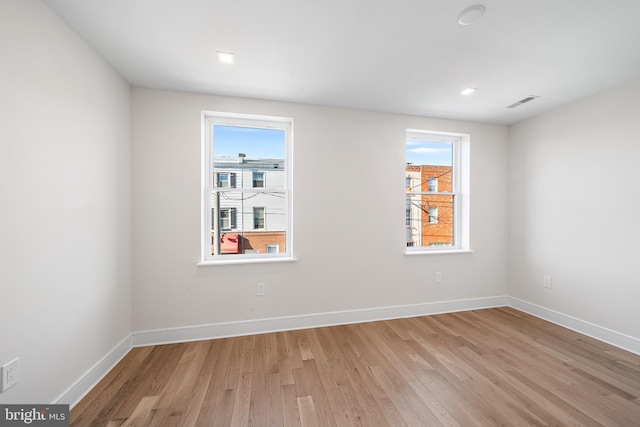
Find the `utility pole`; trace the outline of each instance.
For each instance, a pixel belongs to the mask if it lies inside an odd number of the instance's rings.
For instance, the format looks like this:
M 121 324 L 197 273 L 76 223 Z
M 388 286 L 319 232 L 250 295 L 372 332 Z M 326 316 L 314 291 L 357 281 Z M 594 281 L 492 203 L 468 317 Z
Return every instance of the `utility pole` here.
M 220 216 L 220 195 L 218 191 L 215 191 L 214 203 L 213 212 L 214 236 L 214 255 L 220 255 L 221 253 Z

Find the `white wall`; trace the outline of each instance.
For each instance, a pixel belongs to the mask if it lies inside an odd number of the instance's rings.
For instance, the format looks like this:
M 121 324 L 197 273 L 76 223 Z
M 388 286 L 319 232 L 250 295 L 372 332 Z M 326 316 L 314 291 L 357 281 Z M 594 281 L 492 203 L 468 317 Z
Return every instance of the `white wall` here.
M 306 314 L 505 295 L 507 280 L 507 127 L 331 108 L 144 89 L 133 89 L 133 131 L 134 331 Z M 197 267 L 200 244 L 200 192 L 201 114 L 202 110 L 294 117 L 294 251 L 299 261 L 288 263 L 210 266 Z M 404 144 L 406 128 L 471 133 L 472 172 L 471 233 L 472 254 L 417 256 L 405 256 L 405 163 Z M 256 282 L 267 282 L 267 296 L 256 297 Z M 435 271 L 443 272 L 444 284 L 435 286 L 432 279 Z
M 47 7 L 35 0 L 1 0 L 0 5 L 0 235 L 0 365 L 18 356 L 21 362 L 21 381 L 0 396 L 0 403 L 51 403 L 131 332 L 131 259 L 130 88 Z
M 507 295 L 640 339 L 638 240 L 640 211 L 640 143 L 640 80 L 508 128 L 500 126 L 254 100 L 139 89 L 132 91 L 110 68 L 43 4 L 35 0 L 3 0 L 0 4 L 0 203 L 0 365 L 20 356 L 22 381 L 0 396 L 0 403 L 53 402 L 133 331 Z M 200 112 L 204 110 L 294 117 L 294 233 L 297 262 L 289 263 L 197 267 L 200 243 Z M 404 134 L 406 128 L 471 133 L 472 172 L 471 227 L 472 254 L 404 256 Z M 267 296 L 255 296 L 255 283 L 267 282 Z M 542 288 L 542 275 L 553 276 L 553 289 Z M 444 284 L 433 284 L 435 270 L 443 272 Z
M 630 83 L 513 126 L 510 130 L 510 228 L 509 295 L 540 306 L 640 339 L 640 253 L 638 246 L 640 239 L 640 79 Z M 552 276 L 552 289 L 545 289 L 542 285 L 542 275 Z

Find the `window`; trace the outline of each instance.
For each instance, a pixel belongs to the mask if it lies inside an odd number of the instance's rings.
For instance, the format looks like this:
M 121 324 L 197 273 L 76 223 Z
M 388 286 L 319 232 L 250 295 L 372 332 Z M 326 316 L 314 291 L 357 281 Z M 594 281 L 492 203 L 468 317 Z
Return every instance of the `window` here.
M 223 172 L 218 172 L 217 175 L 217 184 L 216 186 L 220 188 L 230 188 L 228 187 L 235 188 L 236 184 L 235 179 L 236 175 L 235 173 Z
M 228 230 L 235 229 L 237 225 L 236 218 L 236 208 L 220 208 L 220 228 L 223 230 Z M 215 217 L 215 212 L 214 215 Z
M 429 178 L 428 181 L 428 191 L 431 192 L 437 192 L 438 190 L 438 179 L 437 177 L 435 178 Z
M 292 120 L 287 118 L 204 112 L 202 116 L 203 133 L 202 200 L 202 264 L 211 264 L 233 262 L 249 262 L 257 260 L 292 259 L 291 242 L 291 148 Z M 265 230 L 268 222 L 269 230 Z
M 407 253 L 426 253 L 431 251 L 469 250 L 468 226 L 469 222 L 469 135 L 415 130 L 408 130 L 406 138 L 406 176 L 413 177 L 412 184 L 406 188 L 406 231 Z
M 412 186 L 412 178 L 409 176 L 407 176 L 405 180 L 405 187 L 406 189 L 410 189 Z
M 237 212 L 235 208 L 221 208 L 220 211 L 219 221 L 221 230 L 229 230 L 237 228 Z M 213 208 L 211 213 L 212 223 L 211 229 L 215 231 L 215 213 Z
M 253 213 L 254 229 L 264 229 L 265 227 L 265 208 L 263 207 L 253 207 Z
M 429 224 L 437 224 L 438 222 L 438 208 L 436 207 L 429 207 L 428 214 L 429 218 L 428 219 Z
M 253 188 L 264 188 L 265 186 L 265 173 L 263 172 L 253 172 L 253 179 L 252 177 L 253 184 Z

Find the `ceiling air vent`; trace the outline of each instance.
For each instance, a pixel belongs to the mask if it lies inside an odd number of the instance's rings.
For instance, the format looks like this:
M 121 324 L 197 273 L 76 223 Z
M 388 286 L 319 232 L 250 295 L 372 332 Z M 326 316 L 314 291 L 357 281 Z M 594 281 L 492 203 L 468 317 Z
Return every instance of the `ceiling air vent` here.
M 515 108 L 521 105 L 531 101 L 539 97 L 540 96 L 531 95 L 515 103 L 508 106 L 507 108 Z

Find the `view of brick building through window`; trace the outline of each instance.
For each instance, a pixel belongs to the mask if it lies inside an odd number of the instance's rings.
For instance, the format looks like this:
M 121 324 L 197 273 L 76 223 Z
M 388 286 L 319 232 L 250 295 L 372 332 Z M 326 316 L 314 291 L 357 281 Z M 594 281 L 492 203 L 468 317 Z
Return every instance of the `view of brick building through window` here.
M 407 204 L 406 208 L 407 246 L 448 246 L 453 244 L 454 202 L 453 195 L 447 194 L 453 191 L 452 166 L 420 165 L 406 164 L 406 170 Z

